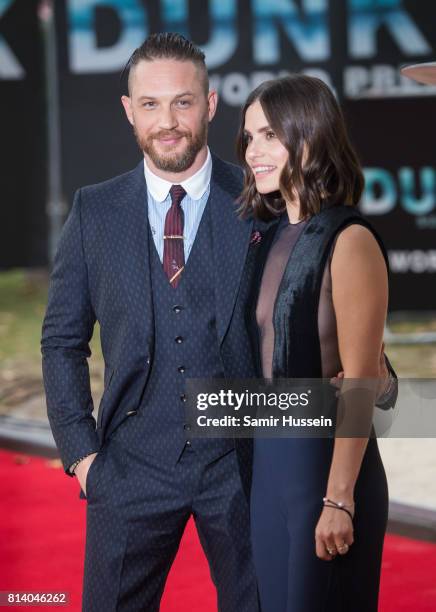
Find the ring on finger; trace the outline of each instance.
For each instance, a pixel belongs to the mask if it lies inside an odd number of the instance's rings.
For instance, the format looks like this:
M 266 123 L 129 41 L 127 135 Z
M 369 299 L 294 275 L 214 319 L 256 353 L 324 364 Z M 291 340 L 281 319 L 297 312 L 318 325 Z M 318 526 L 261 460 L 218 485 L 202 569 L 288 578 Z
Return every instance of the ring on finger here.
M 332 557 L 335 553 L 335 549 L 331 548 L 327 548 L 327 551 Z
M 338 549 L 338 551 L 347 551 L 349 547 L 348 544 L 344 542 L 343 545 L 337 547 Z

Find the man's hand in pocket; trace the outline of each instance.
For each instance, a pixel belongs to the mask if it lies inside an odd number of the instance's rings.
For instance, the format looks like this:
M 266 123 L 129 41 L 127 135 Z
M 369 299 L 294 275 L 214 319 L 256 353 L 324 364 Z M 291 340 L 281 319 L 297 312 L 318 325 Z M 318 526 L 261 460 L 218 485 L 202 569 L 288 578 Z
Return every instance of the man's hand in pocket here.
M 83 492 L 86 496 L 86 481 L 88 472 L 91 465 L 98 453 L 92 453 L 83 459 L 77 466 L 74 472 L 78 479 Z

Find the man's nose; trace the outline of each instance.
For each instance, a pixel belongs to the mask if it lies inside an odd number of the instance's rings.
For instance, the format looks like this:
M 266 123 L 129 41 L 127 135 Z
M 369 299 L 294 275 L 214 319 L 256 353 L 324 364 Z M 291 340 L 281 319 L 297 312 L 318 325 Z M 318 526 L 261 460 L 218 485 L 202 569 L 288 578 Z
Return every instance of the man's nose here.
M 169 130 L 177 127 L 178 123 L 176 115 L 173 111 L 171 107 L 163 107 L 159 119 L 160 128 Z

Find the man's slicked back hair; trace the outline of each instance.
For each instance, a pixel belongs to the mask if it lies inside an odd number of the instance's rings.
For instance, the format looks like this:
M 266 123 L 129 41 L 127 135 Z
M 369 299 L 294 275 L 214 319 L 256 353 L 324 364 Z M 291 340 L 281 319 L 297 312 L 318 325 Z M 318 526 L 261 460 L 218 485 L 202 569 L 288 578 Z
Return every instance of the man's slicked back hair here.
M 132 69 L 142 61 L 152 61 L 158 59 L 171 59 L 179 61 L 190 61 L 196 65 L 199 70 L 205 95 L 209 93 L 209 82 L 207 68 L 205 62 L 205 55 L 200 48 L 179 33 L 166 32 L 164 33 L 155 33 L 148 36 L 145 40 L 131 55 L 123 71 L 122 76 L 127 74 L 129 94 L 131 90 L 130 77 L 132 73 Z

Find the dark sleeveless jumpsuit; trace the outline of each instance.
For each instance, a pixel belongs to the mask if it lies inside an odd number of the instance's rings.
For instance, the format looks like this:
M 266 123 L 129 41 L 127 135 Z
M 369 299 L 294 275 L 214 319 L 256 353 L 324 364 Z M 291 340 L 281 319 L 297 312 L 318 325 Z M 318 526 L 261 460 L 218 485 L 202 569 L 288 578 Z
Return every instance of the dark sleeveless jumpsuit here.
M 383 543 L 387 520 L 388 498 L 386 478 L 375 438 L 370 438 L 355 489 L 354 543 L 347 554 L 328 561 L 320 560 L 315 554 L 315 528 L 322 510 L 322 499 L 325 494 L 333 450 L 334 440 L 309 438 L 269 439 L 255 438 L 254 443 L 253 478 L 251 497 L 251 521 L 253 552 L 258 580 L 262 612 L 377 612 L 377 605 Z M 256 310 L 261 361 L 264 378 L 271 378 L 274 343 L 273 310 L 281 279 L 292 250 L 306 223 L 290 224 L 285 214 L 281 219 L 264 268 Z M 323 377 L 328 379 L 342 370 L 339 356 L 335 315 L 333 307 L 330 267 L 334 244 L 323 275 L 318 312 L 318 330 L 320 339 Z

